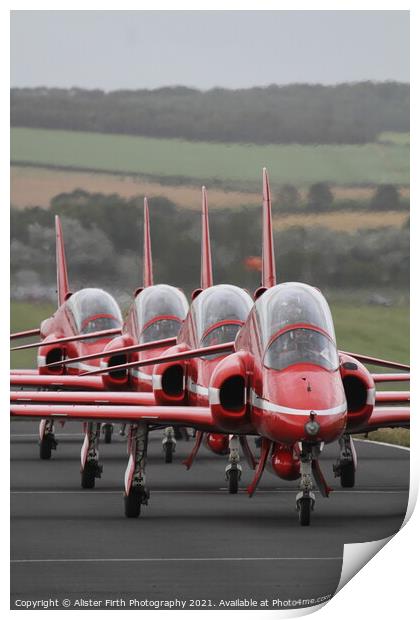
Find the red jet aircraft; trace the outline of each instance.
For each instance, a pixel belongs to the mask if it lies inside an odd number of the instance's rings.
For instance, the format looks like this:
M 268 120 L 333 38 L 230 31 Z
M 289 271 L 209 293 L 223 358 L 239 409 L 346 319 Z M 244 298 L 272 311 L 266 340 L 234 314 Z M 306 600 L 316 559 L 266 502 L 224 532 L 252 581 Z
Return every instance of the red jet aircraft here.
M 49 363 L 66 358 L 75 358 L 83 354 L 101 351 L 113 335 L 121 333 L 122 323 L 121 312 L 113 297 L 103 290 L 94 288 L 86 288 L 74 293 L 70 292 L 68 281 L 67 266 L 60 220 L 57 215 L 55 219 L 56 241 L 57 283 L 58 308 L 53 316 L 43 321 L 40 328 L 12 334 L 11 339 L 40 335 L 43 341 L 12 348 L 14 351 L 38 347 L 37 370 L 11 370 L 11 384 L 16 387 L 29 387 L 45 389 L 103 389 L 103 380 L 90 382 L 79 376 L 81 371 L 98 368 L 98 364 L 88 365 L 73 361 L 69 363 L 65 380 L 58 376 L 63 374 L 63 368 L 49 368 Z M 52 419 L 44 419 L 39 423 L 40 459 L 50 459 L 52 450 L 56 449 L 57 443 L 54 432 L 54 424 Z
M 266 466 L 282 479 L 299 481 L 296 505 L 301 525 L 309 525 L 315 502 L 314 481 L 323 496 L 328 496 L 330 490 L 320 470 L 319 460 L 324 444 L 339 441 L 341 450 L 336 470 L 344 487 L 354 485 L 355 455 L 351 435 L 385 427 L 409 427 L 409 409 L 405 404 L 409 399 L 408 392 L 383 392 L 375 395 L 375 382 L 408 379 L 406 374 L 372 375 L 362 362 L 407 371 L 406 365 L 337 350 L 331 314 L 326 300 L 317 289 L 302 283 L 276 284 L 271 217 L 271 203 L 267 172 L 263 171 L 263 256 L 262 285 L 256 292 L 256 301 L 244 324 L 238 328 L 235 341 L 207 345 L 205 339 L 207 324 L 202 320 L 206 315 L 206 290 L 197 297 L 197 316 L 186 321 L 182 331 L 183 350 L 144 362 L 132 362 L 115 367 L 114 372 L 140 366 L 154 365 L 154 391 L 157 404 L 149 407 L 138 406 L 135 395 L 124 393 L 124 405 L 84 405 L 79 393 L 71 394 L 73 406 L 41 404 L 11 405 L 12 416 L 21 418 L 58 417 L 83 420 L 122 421 L 134 425 L 129 466 L 126 473 L 125 496 L 126 516 L 139 516 L 142 497 L 145 493 L 144 474 L 148 430 L 159 424 L 190 426 L 205 432 L 244 435 L 254 434 L 261 437 L 261 456 L 248 492 L 252 497 Z M 192 391 L 196 393 L 205 384 L 196 361 L 206 357 L 215 360 L 208 386 L 209 406 L 182 405 L 186 394 L 185 381 L 191 364 Z M 228 324 L 237 324 L 242 290 L 227 304 Z M 220 359 L 220 354 L 230 352 L 229 356 Z

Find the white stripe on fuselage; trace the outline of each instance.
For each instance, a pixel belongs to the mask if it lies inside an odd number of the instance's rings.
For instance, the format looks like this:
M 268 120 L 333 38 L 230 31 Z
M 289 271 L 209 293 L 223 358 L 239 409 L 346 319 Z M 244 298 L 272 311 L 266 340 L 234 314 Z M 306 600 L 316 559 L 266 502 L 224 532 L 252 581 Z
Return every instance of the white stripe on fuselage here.
M 152 375 L 150 374 L 145 373 L 139 370 L 132 368 L 131 370 L 131 374 L 136 378 L 145 381 L 149 383 L 152 383 Z
M 209 392 L 208 388 L 207 388 L 196 383 L 192 381 L 193 380 L 189 377 L 188 376 L 187 386 L 187 390 L 193 394 L 197 394 L 201 396 L 208 396 Z
M 72 362 L 74 363 L 69 363 L 68 362 L 67 367 L 76 368 L 76 369 L 89 371 L 92 370 L 98 370 L 98 366 L 94 366 L 86 364 L 84 364 L 81 362 Z M 38 367 L 44 367 L 46 364 L 46 356 L 37 355 L 37 359 Z M 66 362 L 68 359 L 72 359 L 70 358 L 66 358 Z
M 312 412 L 318 415 L 335 415 L 345 413 L 347 409 L 347 403 L 345 402 L 335 407 L 326 409 L 301 409 L 291 408 L 276 404 L 260 397 L 256 394 L 254 390 L 251 390 L 250 397 L 250 401 L 253 406 L 266 411 L 290 415 L 294 415 L 309 416 Z

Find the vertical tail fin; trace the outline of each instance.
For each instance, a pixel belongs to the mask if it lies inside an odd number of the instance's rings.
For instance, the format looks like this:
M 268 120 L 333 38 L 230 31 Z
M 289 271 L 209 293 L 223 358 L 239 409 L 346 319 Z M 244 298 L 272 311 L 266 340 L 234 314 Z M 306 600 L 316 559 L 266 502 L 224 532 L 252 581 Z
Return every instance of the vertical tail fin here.
M 58 306 L 62 305 L 70 293 L 68 281 L 67 266 L 65 254 L 63 235 L 60 219 L 57 214 L 55 217 L 56 245 L 56 257 L 57 279 L 57 284 Z
M 201 257 L 201 288 L 204 289 L 213 286 L 213 277 L 212 262 L 210 241 L 209 224 L 208 211 L 207 190 L 203 185 L 202 190 L 202 234 Z
M 262 230 L 262 287 L 269 288 L 276 285 L 276 269 L 274 251 L 271 203 L 271 197 L 268 174 L 266 168 L 263 168 L 263 207 Z
M 144 199 L 144 234 L 143 257 L 143 285 L 145 288 L 153 285 L 153 268 L 152 261 L 151 242 L 150 231 L 149 212 L 148 201 L 146 197 Z

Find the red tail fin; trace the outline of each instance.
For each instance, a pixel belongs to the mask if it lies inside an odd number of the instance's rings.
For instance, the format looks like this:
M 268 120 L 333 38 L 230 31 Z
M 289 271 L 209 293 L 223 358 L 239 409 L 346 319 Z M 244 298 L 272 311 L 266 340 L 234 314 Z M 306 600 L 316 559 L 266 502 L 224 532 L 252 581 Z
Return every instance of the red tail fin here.
M 276 270 L 274 252 L 273 236 L 270 189 L 268 175 L 266 168 L 263 168 L 263 210 L 262 227 L 263 231 L 262 240 L 262 287 L 269 288 L 276 285 Z
M 212 262 L 210 241 L 209 224 L 208 212 L 207 191 L 203 185 L 202 190 L 202 235 L 201 258 L 201 288 L 204 289 L 213 286 L 213 279 Z
M 64 245 L 63 236 L 60 219 L 56 214 L 55 218 L 56 240 L 56 255 L 57 277 L 57 284 L 58 306 L 62 305 L 70 293 L 68 281 L 67 268 Z
M 151 244 L 150 229 L 149 214 L 148 201 L 146 197 L 144 199 L 144 235 L 143 258 L 143 285 L 145 288 L 153 285 L 153 270 L 152 259 Z

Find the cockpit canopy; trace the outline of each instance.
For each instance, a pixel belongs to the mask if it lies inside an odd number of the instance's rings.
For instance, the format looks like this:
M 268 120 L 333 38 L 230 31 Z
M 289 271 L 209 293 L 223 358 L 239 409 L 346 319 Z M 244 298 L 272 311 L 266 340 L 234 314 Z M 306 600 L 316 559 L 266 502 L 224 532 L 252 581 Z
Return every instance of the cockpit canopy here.
M 269 368 L 277 370 L 282 370 L 295 364 L 310 364 L 322 367 L 327 370 L 337 370 L 339 362 L 337 351 L 335 344 L 326 336 L 317 330 L 304 328 L 286 328 L 286 331 L 282 332 L 270 342 L 264 356 L 264 365 Z
M 244 290 L 232 285 L 217 285 L 204 290 L 193 302 L 192 309 L 199 347 L 209 346 L 235 340 L 236 334 L 247 318 L 253 303 L 251 297 Z
M 327 302 L 318 290 L 308 285 L 300 283 L 286 283 L 274 287 L 263 294 L 256 302 L 256 314 L 261 336 L 262 344 L 265 350 L 264 359 L 264 365 L 269 368 L 281 370 L 295 364 L 314 364 L 329 370 L 335 370 L 338 366 L 338 359 L 333 322 Z
M 332 317 L 329 307 L 321 292 L 315 288 L 305 284 L 292 282 L 278 285 L 265 292 L 257 301 L 255 305 L 257 318 L 263 346 L 265 347 L 275 334 L 286 327 L 301 324 L 314 326 L 327 333 L 330 338 L 335 342 L 335 335 Z
M 122 327 L 122 318 L 120 309 L 113 297 L 108 293 L 101 289 L 93 288 L 86 288 L 72 294 L 67 301 L 66 305 L 74 320 L 77 331 L 82 334 L 86 334 L 109 329 L 118 328 Z
M 139 343 L 145 343 L 177 336 L 182 322 L 185 318 L 188 311 L 188 303 L 184 293 L 177 288 L 169 285 L 160 284 L 145 288 L 135 299 L 135 306 Z

